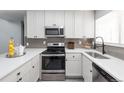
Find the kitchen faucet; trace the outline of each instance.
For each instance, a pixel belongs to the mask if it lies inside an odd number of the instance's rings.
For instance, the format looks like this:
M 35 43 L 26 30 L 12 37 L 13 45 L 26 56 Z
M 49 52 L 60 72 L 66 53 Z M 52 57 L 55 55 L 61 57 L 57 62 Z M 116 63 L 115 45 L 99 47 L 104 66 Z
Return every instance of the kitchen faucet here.
M 104 43 L 103 37 L 100 37 L 101 36 L 94 38 L 94 45 L 93 43 L 94 47 L 92 48 L 96 49 L 97 47 L 102 47 L 102 54 L 105 54 Z M 98 46 L 96 42 L 96 40 L 99 38 L 103 41 L 102 42 L 101 46 L 100 45 Z

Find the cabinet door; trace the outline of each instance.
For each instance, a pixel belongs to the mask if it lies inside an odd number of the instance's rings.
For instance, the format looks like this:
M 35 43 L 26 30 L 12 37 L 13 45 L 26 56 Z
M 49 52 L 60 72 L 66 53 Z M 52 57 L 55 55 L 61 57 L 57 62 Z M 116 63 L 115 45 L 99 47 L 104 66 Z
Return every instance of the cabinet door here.
M 81 76 L 81 61 L 66 61 L 66 76 Z
M 75 11 L 75 38 L 82 38 L 84 35 L 84 11 Z
M 51 25 L 56 24 L 58 26 L 64 26 L 64 11 L 60 10 L 46 10 L 45 13 L 45 26 L 53 26 Z
M 18 74 L 18 81 L 21 82 L 30 82 L 30 78 L 29 80 L 30 74 L 29 72 L 31 68 L 31 62 L 30 61 L 26 63 L 16 71 L 19 71 L 17 72 L 21 74 Z M 23 80 L 20 80 L 21 79 Z
M 37 21 L 36 26 L 36 30 L 37 34 L 36 32 L 37 36 L 36 34 L 37 38 L 45 38 L 44 27 L 44 11 L 36 11 L 36 23 Z
M 65 10 L 65 37 L 68 38 L 74 38 L 75 36 L 75 17 L 74 19 L 75 15 L 74 17 L 74 11 L 67 10 L 66 12 Z
M 30 38 L 44 38 L 45 37 L 44 34 L 44 11 L 27 11 L 27 19 L 26 17 L 27 21 L 26 23 L 27 23 L 26 27 L 27 25 L 26 29 L 27 27 L 27 37 Z
M 83 56 L 83 73 L 84 81 L 87 82 L 92 82 L 92 61 L 91 61 L 85 56 Z
M 27 38 L 32 38 L 36 37 L 36 32 L 37 34 L 36 29 L 36 23 L 37 25 L 36 19 L 36 15 L 35 11 L 27 11 L 27 23 L 26 21 L 27 25 L 27 28 L 26 26 L 27 30 Z
M 35 57 L 31 60 L 31 70 L 29 71 L 30 75 L 30 82 L 34 82 L 38 80 L 39 76 L 39 55 Z
M 94 11 L 84 11 L 84 23 L 85 21 L 84 28 L 84 36 L 88 38 L 93 38 L 94 36 Z

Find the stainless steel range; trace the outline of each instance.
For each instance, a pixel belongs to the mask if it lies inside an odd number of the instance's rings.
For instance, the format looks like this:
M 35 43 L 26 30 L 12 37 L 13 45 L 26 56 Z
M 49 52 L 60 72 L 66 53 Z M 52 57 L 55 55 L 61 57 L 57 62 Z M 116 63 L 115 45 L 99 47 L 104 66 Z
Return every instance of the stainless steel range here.
M 42 80 L 65 80 L 65 47 L 64 43 L 48 43 L 47 48 L 48 49 L 43 52 L 42 53 Z

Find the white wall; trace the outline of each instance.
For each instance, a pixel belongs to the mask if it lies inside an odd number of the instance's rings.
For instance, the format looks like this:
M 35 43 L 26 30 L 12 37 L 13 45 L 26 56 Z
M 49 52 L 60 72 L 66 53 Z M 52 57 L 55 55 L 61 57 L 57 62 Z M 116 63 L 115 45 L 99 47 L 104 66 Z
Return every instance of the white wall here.
M 3 53 L 8 51 L 8 44 L 10 37 L 14 37 L 15 42 L 17 43 L 21 43 L 21 22 L 12 22 L 1 19 L 0 20 L 0 53 Z

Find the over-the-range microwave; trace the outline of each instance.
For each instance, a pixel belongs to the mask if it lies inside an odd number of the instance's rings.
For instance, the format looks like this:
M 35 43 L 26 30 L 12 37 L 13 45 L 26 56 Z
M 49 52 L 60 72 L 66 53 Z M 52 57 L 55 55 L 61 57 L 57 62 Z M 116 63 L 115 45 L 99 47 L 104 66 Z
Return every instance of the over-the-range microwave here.
M 64 26 L 45 26 L 45 36 L 48 37 L 64 37 Z

